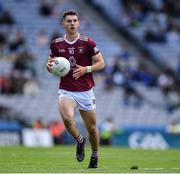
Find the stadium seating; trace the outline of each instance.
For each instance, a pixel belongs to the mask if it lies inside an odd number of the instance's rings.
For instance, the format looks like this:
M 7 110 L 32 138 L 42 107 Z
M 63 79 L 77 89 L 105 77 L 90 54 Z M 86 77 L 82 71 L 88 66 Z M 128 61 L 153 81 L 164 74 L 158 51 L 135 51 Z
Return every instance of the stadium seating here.
M 58 79 L 47 72 L 45 68 L 45 64 L 49 53 L 49 49 L 48 45 L 42 48 L 38 47 L 36 42 L 38 33 L 44 28 L 49 38 L 50 38 L 54 30 L 60 31 L 62 34 L 63 30 L 59 26 L 57 15 L 49 17 L 44 17 L 40 16 L 38 10 L 40 5 L 40 1 L 32 0 L 13 0 L 9 1 L 5 0 L 0 0 L 4 7 L 4 8 L 9 9 L 15 18 L 16 24 L 12 26 L 11 34 L 14 35 L 18 28 L 20 28 L 26 38 L 27 48 L 36 56 L 36 65 L 39 87 L 40 88 L 39 92 L 36 96 L 16 95 L 0 95 L 0 104 L 10 106 L 11 108 L 24 114 L 24 118 L 31 121 L 38 119 L 42 119 L 46 123 L 47 123 L 53 120 L 59 120 L 59 116 L 57 102 Z M 113 117 L 117 126 L 122 125 L 137 125 L 160 126 L 168 124 L 169 120 L 168 115 L 163 108 L 163 100 L 159 89 L 155 88 L 150 90 L 142 85 L 138 85 L 138 87 L 145 96 L 152 102 L 145 102 L 141 108 L 132 107 L 128 107 L 123 104 L 122 97 L 122 91 L 120 88 L 116 88 L 110 92 L 105 91 L 103 81 L 97 80 L 97 86 L 95 90 L 97 98 L 97 103 L 98 123 L 100 123 L 108 116 Z M 115 42 L 98 24 L 98 21 L 91 21 L 91 29 L 89 30 L 81 31 L 92 37 L 97 41 L 97 45 L 103 53 L 107 63 L 110 58 L 119 53 L 120 49 L 119 43 Z M 118 1 L 114 0 L 112 1 L 108 0 L 106 1 L 97 1 L 96 3 L 103 5 L 105 9 L 112 13 L 112 17 L 114 16 L 121 15 L 121 11 Z M 171 53 L 175 55 L 176 48 L 172 47 L 170 52 L 168 52 L 169 56 L 163 52 L 167 47 L 166 45 L 158 47 L 150 45 L 147 46 L 159 55 L 163 56 L 166 61 Z M 67 0 L 57 6 L 58 12 L 68 9 L 75 9 L 79 10 L 77 4 L 73 1 Z M 0 74 L 8 74 L 12 67 L 12 62 L 5 59 L 0 59 Z M 137 31 L 133 31 L 140 39 L 141 30 L 139 28 Z M 171 115 L 171 119 L 179 114 L 179 110 Z M 112 10 L 108 10 L 108 8 L 113 6 Z M 76 115 L 75 119 L 80 120 Z M 0 26 L 0 31 L 3 30 Z M 159 105 L 155 107 L 156 103 Z
M 165 44 L 149 43 L 144 41 L 144 37 L 147 29 L 152 25 L 154 28 L 156 24 L 152 22 L 153 20 L 151 16 L 154 12 L 155 15 L 155 10 L 153 11 L 146 16 L 144 20 L 140 22 L 137 27 L 129 26 L 126 29 L 133 37 L 140 41 L 143 45 L 143 47 L 145 47 L 153 54 L 154 54 L 157 59 L 160 59 L 160 62 L 162 62 L 167 66 L 174 69 L 174 71 L 177 67 L 177 63 L 179 59 L 179 55 L 180 53 L 178 48 L 179 46 L 180 40 L 180 36 L 178 31 L 178 37 L 177 41 L 175 41 L 171 42 L 168 38 L 168 34 L 166 32 L 165 39 L 167 40 Z M 125 12 L 125 11 L 122 4 L 123 0 L 119 1 L 120 0 L 114 0 L 112 5 L 112 1 L 108 0 L 107 1 L 99 0 L 91 0 L 92 3 L 99 8 L 103 9 L 103 13 L 109 17 L 115 24 L 120 26 L 123 27 Z M 178 24 L 178 17 L 173 17 L 171 20 Z M 161 21 L 164 25 L 165 19 L 161 16 Z

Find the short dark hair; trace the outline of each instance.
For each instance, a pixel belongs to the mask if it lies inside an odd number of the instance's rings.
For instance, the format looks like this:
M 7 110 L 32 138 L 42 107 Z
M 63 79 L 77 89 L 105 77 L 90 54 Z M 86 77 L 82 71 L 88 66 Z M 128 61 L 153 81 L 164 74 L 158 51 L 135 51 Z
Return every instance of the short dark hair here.
M 65 11 L 62 16 L 62 20 L 64 20 L 65 19 L 67 15 L 74 15 L 78 16 L 78 13 L 74 10 L 67 10 L 69 11 Z

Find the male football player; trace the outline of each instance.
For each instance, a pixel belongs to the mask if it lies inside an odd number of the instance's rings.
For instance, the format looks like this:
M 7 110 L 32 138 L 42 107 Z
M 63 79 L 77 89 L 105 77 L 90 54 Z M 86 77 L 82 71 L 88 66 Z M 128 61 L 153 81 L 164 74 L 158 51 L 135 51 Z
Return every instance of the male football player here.
M 54 61 L 54 57 L 64 57 L 68 59 L 71 65 L 71 69 L 69 73 L 64 77 L 60 78 L 59 91 L 58 93 L 59 97 L 59 108 L 60 114 L 67 130 L 77 142 L 76 155 L 77 160 L 80 162 L 84 161 L 85 153 L 84 149 L 85 147 L 86 139 L 81 135 L 76 126 L 76 124 L 73 118 L 75 109 L 78 109 L 86 127 L 89 135 L 89 139 L 91 146 L 92 152 L 88 168 L 98 168 L 98 158 L 99 138 L 99 134 L 96 123 L 96 113 L 95 96 L 93 91 L 94 83 L 92 73 L 99 70 L 103 69 L 105 65 L 103 57 L 96 46 L 96 43 L 90 38 L 84 35 L 81 35 L 78 31 L 80 24 L 78 19 L 78 15 L 76 11 L 71 10 L 63 13 L 62 20 L 62 24 L 65 30 L 65 34 L 62 38 L 58 38 L 52 41 L 50 48 L 51 49 L 51 53 L 48 59 L 47 65 L 47 69 L 51 74 L 52 70 L 52 62 Z

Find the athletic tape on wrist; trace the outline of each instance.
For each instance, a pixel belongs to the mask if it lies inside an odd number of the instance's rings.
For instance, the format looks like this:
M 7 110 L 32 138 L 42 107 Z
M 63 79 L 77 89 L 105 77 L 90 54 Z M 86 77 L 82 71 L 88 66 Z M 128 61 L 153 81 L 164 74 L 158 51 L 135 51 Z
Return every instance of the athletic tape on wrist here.
M 87 66 L 86 69 L 87 73 L 91 73 L 92 71 L 92 66 Z

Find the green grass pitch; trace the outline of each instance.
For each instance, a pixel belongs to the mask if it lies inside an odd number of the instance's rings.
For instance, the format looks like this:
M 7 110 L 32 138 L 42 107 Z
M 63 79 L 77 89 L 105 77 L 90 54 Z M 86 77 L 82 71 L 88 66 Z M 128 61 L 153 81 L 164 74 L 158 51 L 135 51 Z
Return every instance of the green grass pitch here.
M 85 160 L 81 163 L 77 162 L 75 158 L 75 145 L 73 146 L 58 146 L 50 148 L 36 148 L 14 147 L 0 147 L 0 173 L 58 173 L 175 173 L 180 172 L 180 149 L 162 150 L 134 150 L 126 148 L 114 147 L 101 147 L 100 149 L 99 168 L 95 169 L 87 169 L 88 164 L 90 156 L 90 148 L 88 145 L 86 148 L 86 156 Z M 130 170 L 131 166 L 138 166 L 138 169 L 131 169 Z

